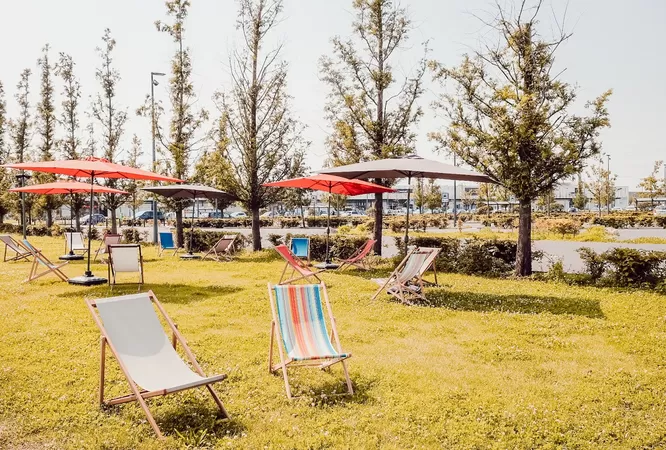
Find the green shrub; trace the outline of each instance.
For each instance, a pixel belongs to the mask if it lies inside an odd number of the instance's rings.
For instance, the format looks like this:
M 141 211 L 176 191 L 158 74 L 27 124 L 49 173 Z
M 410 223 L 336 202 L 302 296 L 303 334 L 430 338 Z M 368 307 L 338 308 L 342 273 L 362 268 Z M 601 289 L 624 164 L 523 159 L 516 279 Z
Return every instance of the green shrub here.
M 225 235 L 231 235 L 236 234 L 237 236 L 234 245 L 236 250 L 239 250 L 245 247 L 249 242 L 248 238 L 241 233 L 234 233 L 216 231 L 200 230 L 195 230 L 192 251 L 195 252 L 206 252 L 221 238 Z M 191 237 L 191 233 L 189 232 L 185 234 L 185 249 L 189 249 L 189 244 Z
M 140 243 L 144 242 L 147 238 L 148 233 L 144 231 L 142 232 L 133 228 L 130 228 L 122 230 L 122 238 L 123 242 L 128 243 Z
M 284 244 L 284 239 L 282 235 L 276 234 L 269 234 L 268 237 L 269 242 L 274 246 L 278 246 L 279 245 Z
M 603 275 L 606 269 L 607 263 L 602 256 L 594 251 L 590 248 L 586 247 L 582 247 L 577 250 L 582 261 L 583 261 L 586 271 L 592 278 L 594 280 L 600 279 Z
M 663 285 L 666 275 L 666 252 L 638 250 L 637 249 L 616 247 L 599 254 L 588 248 L 582 248 L 578 250 L 579 254 L 585 265 L 586 271 L 590 276 L 592 282 L 604 285 L 626 287 L 640 287 L 646 285 L 652 286 Z

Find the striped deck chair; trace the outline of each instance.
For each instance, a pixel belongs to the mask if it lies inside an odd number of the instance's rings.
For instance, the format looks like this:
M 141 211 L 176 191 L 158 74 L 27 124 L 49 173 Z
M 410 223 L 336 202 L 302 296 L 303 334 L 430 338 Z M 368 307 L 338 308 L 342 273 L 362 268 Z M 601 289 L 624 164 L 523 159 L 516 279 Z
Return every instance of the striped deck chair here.
M 319 283 L 322 280 L 316 275 L 324 270 L 314 271 L 309 270 L 306 264 L 297 257 L 284 245 L 279 245 L 274 248 L 285 260 L 286 262 L 285 266 L 278 283 L 280 285 L 286 284 L 303 279 L 309 282 L 309 277 L 314 277 Z M 283 281 L 286 271 L 291 267 L 292 269 L 291 278 Z M 295 272 L 298 272 L 299 276 L 294 277 Z
M 225 235 L 217 241 L 217 242 L 202 258 L 202 260 L 207 258 L 207 257 L 219 262 L 223 259 L 227 261 L 231 261 L 232 259 L 231 255 L 234 249 L 234 243 L 238 235 L 234 234 L 232 235 Z
M 365 271 L 370 269 L 366 263 L 365 260 L 372 250 L 376 240 L 370 239 L 349 258 L 341 260 L 340 267 L 336 270 L 341 271 L 345 268 L 350 266 L 354 266 Z
M 64 232 L 65 242 L 65 254 L 71 250 L 74 254 L 78 251 L 83 252 L 80 254 L 84 255 L 88 252 L 88 248 L 85 244 L 82 232 Z
M 381 286 L 371 299 L 374 300 L 382 291 L 386 289 L 388 294 L 393 295 L 404 303 L 411 304 L 411 300 L 416 299 L 426 300 L 423 291 L 424 284 L 422 276 L 430 265 L 424 264 L 432 257 L 432 251 L 416 248 L 409 252 L 400 264 L 396 268 L 389 278 L 384 280 L 376 280 Z
M 158 232 L 159 240 L 159 247 L 158 256 L 162 256 L 163 252 L 166 250 L 174 250 L 173 256 L 178 252 L 179 248 L 175 245 L 172 233 L 170 232 Z
M 28 249 L 24 249 L 19 242 L 16 241 L 12 236 L 8 235 L 0 235 L 0 242 L 4 243 L 5 246 L 4 251 L 3 262 L 15 261 L 19 261 L 23 259 L 27 259 L 31 257 L 32 253 Z M 15 253 L 15 256 L 7 256 L 8 250 Z
M 120 234 L 105 233 L 99 246 L 95 254 L 94 261 L 98 260 L 99 255 L 103 255 L 108 253 L 108 245 L 116 245 L 121 243 L 122 237 Z
M 145 400 L 152 397 L 165 395 L 189 389 L 206 386 L 223 416 L 228 420 L 229 416 L 217 394 L 213 389 L 212 384 L 224 380 L 227 375 L 206 376 L 174 323 L 163 308 L 152 291 L 148 292 L 95 300 L 86 300 L 87 305 L 101 333 L 101 350 L 99 399 L 100 405 L 115 405 L 129 402 L 138 401 L 152 428 L 159 438 L 164 438 L 148 407 Z M 108 400 L 104 400 L 105 376 L 105 360 L 107 346 L 116 359 L 130 387 L 130 394 Z M 176 350 L 179 341 L 194 371 L 183 360 Z M 168 338 L 157 314 L 155 308 L 159 311 L 172 335 L 172 340 Z
M 268 289 L 273 319 L 271 325 L 269 355 L 269 373 L 282 369 L 288 399 L 293 399 L 286 368 L 294 366 L 315 366 L 323 370 L 336 363 L 342 363 L 348 393 L 335 395 L 353 395 L 353 389 L 345 361 L 352 354 L 343 352 L 327 292 L 324 284 L 274 286 L 269 283 Z M 273 351 L 275 340 L 279 337 L 277 345 L 280 358 L 280 364 L 273 365 Z M 324 301 L 331 325 L 331 333 L 329 334 L 324 316 Z M 334 340 L 335 346 L 330 340 Z
M 24 247 L 29 251 L 33 257 L 30 273 L 27 279 L 23 281 L 23 283 L 32 281 L 50 273 L 53 273 L 63 281 L 68 281 L 67 276 L 60 269 L 69 263 L 67 261 L 57 264 L 52 263 L 41 251 L 37 249 L 26 239 L 22 241 Z M 46 269 L 42 272 L 38 273 L 38 269 L 40 266 Z
M 108 282 L 112 287 L 117 284 L 117 273 L 139 273 L 139 289 L 144 282 L 143 263 L 141 245 L 137 244 L 119 244 L 108 246 Z
M 290 248 L 291 252 L 298 258 L 307 260 L 309 266 L 310 262 L 310 238 L 304 237 L 291 237 Z

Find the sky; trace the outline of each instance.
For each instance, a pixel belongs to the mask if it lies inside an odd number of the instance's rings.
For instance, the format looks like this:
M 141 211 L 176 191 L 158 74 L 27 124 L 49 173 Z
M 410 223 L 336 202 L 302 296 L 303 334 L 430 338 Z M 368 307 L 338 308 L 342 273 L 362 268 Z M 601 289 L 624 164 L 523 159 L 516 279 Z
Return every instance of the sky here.
M 655 160 L 666 159 L 666 141 L 662 137 L 666 122 L 666 61 L 663 57 L 663 47 L 666 42 L 666 2 L 662 0 L 547 0 L 541 20 L 542 32 L 547 35 L 553 30 L 554 18 L 565 18 L 564 27 L 574 34 L 557 54 L 556 67 L 563 72 L 560 79 L 579 86 L 578 111 L 583 104 L 610 88 L 614 91 L 609 106 L 612 127 L 602 132 L 603 151 L 609 154 L 611 171 L 617 174 L 617 185 L 633 188 L 651 171 Z M 15 86 L 24 67 L 37 71 L 36 63 L 45 44 L 50 43 L 52 61 L 60 51 L 72 54 L 83 90 L 82 122 L 91 97 L 100 89 L 93 75 L 100 62 L 95 52 L 105 28 L 110 28 L 117 44 L 113 62 L 121 75 L 117 103 L 128 110 L 129 119 L 121 146 L 128 149 L 133 133 L 143 141 L 144 162 L 149 163 L 151 141 L 149 120 L 135 116 L 134 112 L 150 89 L 150 72 L 168 72 L 174 48 L 168 35 L 156 31 L 154 21 L 167 20 L 163 0 L 2 0 L 0 20 L 0 80 L 4 83 L 9 116 L 16 115 Z M 306 126 L 305 137 L 310 143 L 307 162 L 314 171 L 321 167 L 326 156 L 325 140 L 330 130 L 324 115 L 327 90 L 319 75 L 319 58 L 332 53 L 331 37 L 350 35 L 353 17 L 352 0 L 284 0 L 283 19 L 267 45 L 284 44 L 283 59 L 289 63 L 288 82 L 294 116 Z M 488 17 L 494 6 L 494 0 L 403 0 L 400 4 L 408 9 L 412 27 L 409 38 L 394 63 L 396 77 L 412 74 L 426 41 L 430 49 L 429 57 L 449 66 L 458 65 L 464 54 L 470 52 L 491 35 L 478 17 Z M 193 0 L 186 26 L 185 39 L 192 52 L 194 85 L 198 96 L 197 106 L 207 109 L 213 117 L 217 113 L 212 100 L 213 93 L 229 88 L 228 57 L 239 38 L 235 25 L 237 17 L 237 3 L 232 0 Z M 419 155 L 449 162 L 449 157 L 434 153 L 434 144 L 428 140 L 427 133 L 446 127 L 446 119 L 433 111 L 430 105 L 442 88 L 427 75 L 425 95 L 418 101 L 425 114 L 415 130 L 419 134 L 415 149 Z M 37 103 L 39 78 L 33 73 L 31 80 L 31 102 Z M 167 100 L 166 82 L 155 89 L 156 98 Z M 57 79 L 57 92 L 63 88 Z

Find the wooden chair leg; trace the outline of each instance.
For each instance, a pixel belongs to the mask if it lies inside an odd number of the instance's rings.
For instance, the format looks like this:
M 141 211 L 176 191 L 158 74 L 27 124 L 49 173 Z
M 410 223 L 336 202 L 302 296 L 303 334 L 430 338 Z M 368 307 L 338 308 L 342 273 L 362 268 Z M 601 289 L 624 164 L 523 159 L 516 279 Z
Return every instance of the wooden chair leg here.
M 211 385 L 206 385 L 206 387 L 220 410 L 224 417 L 224 418 L 229 419 L 230 417 L 219 397 Z
M 105 362 L 106 342 L 106 338 L 102 336 L 100 341 L 101 343 L 100 371 L 100 381 L 99 398 L 100 406 L 104 404 L 104 394 L 105 372 Z
M 270 340 L 269 352 L 268 363 L 269 373 L 273 372 L 272 368 L 274 342 L 275 330 L 275 321 L 271 321 Z
M 352 383 L 349 375 L 348 370 L 346 363 L 347 362 L 343 360 L 341 362 L 346 379 L 346 383 L 348 388 L 348 392 L 351 396 L 354 393 Z
M 378 295 L 383 291 L 390 282 L 392 278 L 392 276 L 387 279 L 387 280 L 378 290 L 374 295 L 371 300 L 375 300 Z

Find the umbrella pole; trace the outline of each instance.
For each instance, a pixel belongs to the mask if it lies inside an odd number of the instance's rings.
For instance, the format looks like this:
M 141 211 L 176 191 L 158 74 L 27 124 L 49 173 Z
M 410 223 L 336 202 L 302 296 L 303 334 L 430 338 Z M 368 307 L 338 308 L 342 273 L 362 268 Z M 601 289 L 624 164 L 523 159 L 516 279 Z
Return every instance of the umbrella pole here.
M 92 232 L 91 234 L 93 216 L 92 211 L 93 213 L 93 201 L 94 179 L 94 172 L 91 172 L 90 205 L 90 211 L 88 223 L 88 241 L 87 264 L 87 269 L 85 273 L 85 277 L 92 277 L 93 275 L 90 268 L 91 260 L 91 244 Z
M 408 250 L 409 230 L 409 222 L 410 204 L 411 182 L 411 173 L 408 177 L 407 203 L 406 214 L 405 234 L 404 241 L 405 248 L 404 249 L 406 255 Z
M 330 229 L 330 218 L 331 202 L 332 188 L 329 183 L 328 211 L 327 209 L 327 224 L 326 251 L 326 257 L 325 261 L 328 266 L 331 262 L 329 252 Z
M 191 220 L 192 220 L 191 225 L 191 236 L 189 246 L 189 252 L 188 250 L 189 255 L 190 255 L 194 254 L 192 253 L 194 234 L 194 209 L 196 205 L 196 197 L 193 201 L 192 211 Z
M 74 199 L 73 195 L 74 195 L 73 191 L 70 191 L 70 244 L 70 248 L 69 255 L 73 257 L 74 253 L 72 249 L 73 245 L 73 231 L 74 233 L 73 225 L 73 213 Z M 90 220 L 92 220 L 92 217 L 90 217 Z

